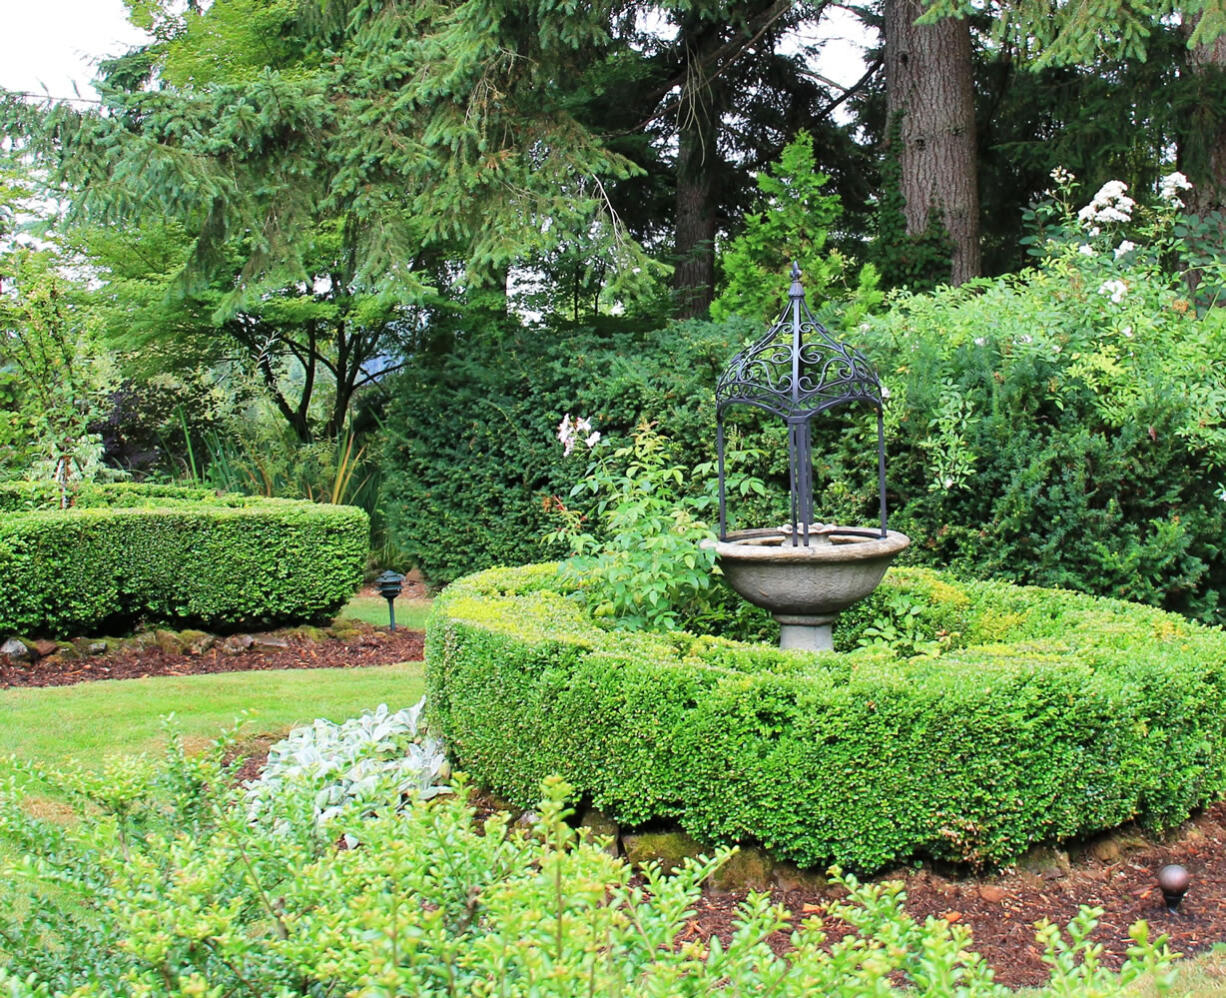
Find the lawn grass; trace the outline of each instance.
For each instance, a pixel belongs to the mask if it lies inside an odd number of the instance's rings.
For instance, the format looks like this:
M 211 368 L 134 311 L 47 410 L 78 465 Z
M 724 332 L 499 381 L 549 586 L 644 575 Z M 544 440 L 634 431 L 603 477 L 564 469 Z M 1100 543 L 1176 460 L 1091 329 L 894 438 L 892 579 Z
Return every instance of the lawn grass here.
M 387 601 L 381 597 L 363 596 L 358 595 L 352 598 L 339 614 L 340 618 L 356 619 L 378 626 L 388 626 L 389 616 Z M 396 599 L 395 604 L 396 627 L 414 630 L 424 630 L 432 602 L 427 599 Z
M 165 740 L 161 719 L 172 712 L 184 739 L 208 741 L 248 712 L 243 734 L 280 736 L 291 728 L 320 717 L 339 722 L 385 703 L 394 710 L 414 703 L 424 694 L 423 662 L 396 665 L 354 669 L 278 670 L 91 682 L 68 687 L 0 690 L 0 757 L 15 755 L 26 761 L 54 766 L 70 759 L 92 767 L 115 755 L 159 751 Z

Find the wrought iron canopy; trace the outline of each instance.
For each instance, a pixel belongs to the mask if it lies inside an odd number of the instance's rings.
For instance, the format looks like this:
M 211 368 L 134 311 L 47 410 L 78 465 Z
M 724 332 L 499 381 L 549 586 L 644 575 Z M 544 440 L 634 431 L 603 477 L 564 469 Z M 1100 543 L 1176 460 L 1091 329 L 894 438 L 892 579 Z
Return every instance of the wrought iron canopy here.
M 799 266 L 793 262 L 788 303 L 779 319 L 761 339 L 735 356 L 716 386 L 717 412 L 731 405 L 754 405 L 790 421 L 807 418 L 826 410 L 849 403 L 866 403 L 880 409 L 883 403 L 882 390 L 876 371 L 862 353 L 837 340 L 814 318 L 807 306 Z
M 724 461 L 724 418 L 726 409 L 740 405 L 760 408 L 783 419 L 788 426 L 792 545 L 809 544 L 810 527 L 820 526 L 813 522 L 812 469 L 810 422 L 815 415 L 843 405 L 864 404 L 876 409 L 878 425 L 878 459 L 881 537 L 886 535 L 883 405 L 886 397 L 875 369 L 861 352 L 837 340 L 814 318 L 806 303 L 799 265 L 793 262 L 788 302 L 779 318 L 762 338 L 735 356 L 718 381 L 716 389 L 717 435 L 721 540 L 727 537 Z

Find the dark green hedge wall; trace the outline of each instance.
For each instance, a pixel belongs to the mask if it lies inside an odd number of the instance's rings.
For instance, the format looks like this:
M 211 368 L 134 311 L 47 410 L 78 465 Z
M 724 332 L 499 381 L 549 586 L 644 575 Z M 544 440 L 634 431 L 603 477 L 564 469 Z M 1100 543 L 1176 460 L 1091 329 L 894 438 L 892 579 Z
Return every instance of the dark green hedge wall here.
M 963 573 L 1141 601 L 1211 622 L 1226 622 L 1220 594 L 1226 583 L 1226 510 L 1222 482 L 1221 372 L 1226 366 L 1226 324 L 1214 309 L 1203 321 L 1189 315 L 1132 338 L 1105 328 L 1100 299 L 1051 303 L 1039 279 L 1009 280 L 912 299 L 843 336 L 871 358 L 894 395 L 887 409 L 887 471 L 891 524 L 914 539 L 905 559 Z M 565 498 L 586 467 L 581 454 L 564 460 L 553 434 L 564 412 L 591 416 L 606 436 L 621 437 L 645 414 L 674 442 L 676 462 L 688 466 L 711 460 L 714 452 L 713 390 L 718 376 L 735 351 L 762 329 L 748 325 L 689 322 L 642 334 L 533 330 L 464 344 L 456 356 L 418 359 L 402 381 L 389 420 L 387 510 L 395 537 L 434 583 L 494 564 L 519 564 L 564 554 L 540 548 L 536 538 L 556 526 L 542 504 L 550 494 Z M 875 426 L 848 413 L 814 422 L 816 510 L 826 522 L 871 523 L 876 519 Z M 781 501 L 786 492 L 786 450 L 780 434 L 764 433 L 759 416 L 734 416 L 745 439 L 766 449 L 766 457 L 750 470 L 767 480 Z M 734 501 L 730 511 L 748 525 L 759 513 Z
M 519 564 L 565 553 L 543 549 L 538 538 L 557 527 L 544 502 L 553 495 L 570 504 L 569 491 L 587 469 L 584 447 L 565 459 L 555 434 L 563 414 L 588 416 L 609 442 L 624 441 L 640 419 L 653 419 L 675 444 L 678 461 L 689 466 L 714 459 L 714 385 L 725 364 L 755 330 L 739 320 L 726 324 L 682 323 L 648 333 L 521 330 L 498 338 L 462 345 L 450 356 L 420 358 L 398 382 L 385 424 L 387 440 L 383 502 L 391 535 L 433 583 L 444 583 L 475 570 L 498 564 Z
M 556 772 L 625 824 L 668 818 L 707 842 L 760 842 L 776 855 L 816 868 L 834 862 L 869 871 L 917 856 L 991 865 L 1008 863 L 1034 843 L 1094 833 L 1136 819 L 1155 830 L 1172 826 L 1226 789 L 1226 636 L 1170 614 L 1133 604 L 1000 583 L 966 584 L 923 569 L 891 569 L 879 605 L 921 606 L 922 627 L 950 635 L 940 657 L 903 659 L 884 648 L 863 648 L 849 654 L 809 656 L 681 633 L 667 636 L 601 630 L 556 585 L 553 565 L 487 571 L 453 584 L 436 602 L 427 635 L 428 705 L 459 767 L 516 804 L 530 805 L 541 779 Z
M 176 495 L 152 494 L 153 506 L 137 505 L 137 491 L 131 487 L 112 492 L 113 507 L 104 506 L 106 496 L 94 496 L 97 506 L 6 513 L 0 524 L 0 633 L 69 635 L 129 627 L 138 622 L 162 622 L 224 630 L 326 619 L 335 614 L 360 584 L 368 543 L 368 519 L 360 509 L 283 500 L 236 497 L 237 505 L 196 501 Z

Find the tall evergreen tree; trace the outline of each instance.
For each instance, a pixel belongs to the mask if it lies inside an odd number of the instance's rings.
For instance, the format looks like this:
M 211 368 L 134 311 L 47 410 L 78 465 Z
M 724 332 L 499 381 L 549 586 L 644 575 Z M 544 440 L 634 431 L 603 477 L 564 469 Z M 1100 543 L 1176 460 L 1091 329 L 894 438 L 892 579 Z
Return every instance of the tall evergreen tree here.
M 920 0 L 884 0 L 884 27 L 889 147 L 885 154 L 897 158 L 899 183 L 908 237 L 920 238 L 938 221 L 952 249 L 949 279 L 955 286 L 981 273 L 979 211 L 970 27 L 967 19 L 947 18 L 934 23 L 916 23 L 924 11 Z

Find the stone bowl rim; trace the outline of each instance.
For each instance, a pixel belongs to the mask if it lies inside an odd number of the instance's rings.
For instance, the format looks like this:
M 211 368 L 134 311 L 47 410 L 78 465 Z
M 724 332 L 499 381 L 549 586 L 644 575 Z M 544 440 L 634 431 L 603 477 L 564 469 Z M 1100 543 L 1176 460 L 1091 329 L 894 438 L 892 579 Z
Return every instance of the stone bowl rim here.
M 702 542 L 702 547 L 714 550 L 719 560 L 772 563 L 809 562 L 841 563 L 895 556 L 910 546 L 911 540 L 907 535 L 889 529 L 885 537 L 865 537 L 859 534 L 849 535 L 847 531 L 863 529 L 828 525 L 821 530 L 827 536 L 839 539 L 828 545 L 812 545 L 766 544 L 761 542 L 767 539 L 775 540 L 781 537 L 780 528 L 752 528 L 730 532 L 725 540 L 710 539 Z

